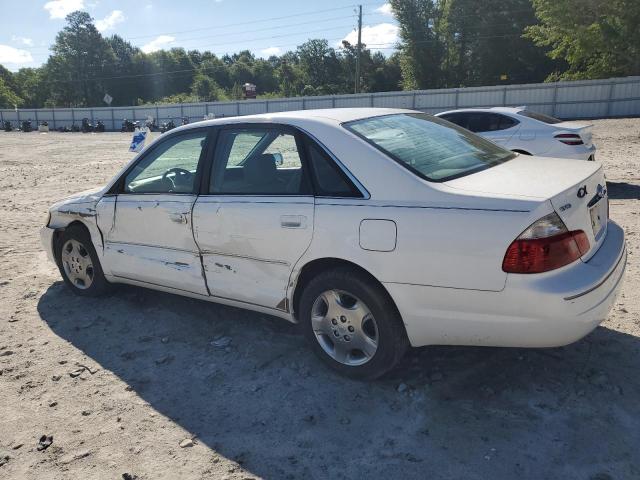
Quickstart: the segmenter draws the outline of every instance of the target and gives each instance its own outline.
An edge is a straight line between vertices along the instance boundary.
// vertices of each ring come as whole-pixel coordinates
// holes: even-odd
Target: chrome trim
[[[210,255],[215,255],[219,256],[235,258],[251,260],[266,263],[274,264],[278,264],[286,266],[290,266],[290,263],[285,261],[270,259],[266,259],[237,254],[222,253],[217,251],[203,250],[201,253],[202,256]]]
[[[604,279],[594,286],[585,291],[575,295],[563,298],[566,301],[570,301],[588,294],[597,289],[605,283],[613,274],[617,269],[620,263],[624,258],[625,264],[623,267],[620,277],[616,283],[616,285],[622,279],[622,275],[626,268],[626,260],[627,256],[626,245],[623,252],[615,266],[605,277]]]
[[[115,246],[121,245],[124,246],[131,246],[152,248],[175,251],[180,252],[193,254],[193,255],[199,257],[200,253],[196,251],[165,246],[155,245],[140,243],[129,242],[111,241],[105,242],[105,247],[114,246],[113,248],[117,248]],[[123,253],[122,251],[117,253]]]

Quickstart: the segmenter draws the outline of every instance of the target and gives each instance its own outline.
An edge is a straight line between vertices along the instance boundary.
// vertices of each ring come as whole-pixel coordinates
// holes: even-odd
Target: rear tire
[[[105,278],[96,252],[89,233],[85,228],[78,225],[72,225],[63,232],[56,245],[56,260],[64,282],[69,286],[74,293],[83,296],[100,296],[107,292],[110,286]]]
[[[396,366],[408,348],[409,344],[401,317],[389,295],[379,284],[363,273],[347,267],[341,267],[320,273],[305,286],[300,299],[299,319],[305,336],[317,356],[332,369],[346,376],[356,379],[376,379]]]

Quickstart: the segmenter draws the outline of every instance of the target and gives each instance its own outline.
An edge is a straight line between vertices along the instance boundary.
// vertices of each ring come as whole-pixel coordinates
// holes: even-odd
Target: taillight
[[[583,144],[582,138],[577,134],[573,134],[566,133],[562,134],[558,134],[553,137],[565,144],[574,146]]]
[[[555,212],[536,221],[521,234],[508,248],[503,260],[502,269],[508,273],[540,273],[556,269],[573,262],[589,251],[590,245],[586,235],[583,230],[569,231]]]

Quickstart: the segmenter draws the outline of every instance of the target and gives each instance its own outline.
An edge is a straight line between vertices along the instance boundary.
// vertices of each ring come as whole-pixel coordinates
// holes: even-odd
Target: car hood
[[[513,159],[504,163],[480,172],[446,182],[447,187],[465,191],[507,197],[523,199],[537,199],[541,200],[550,199],[590,177],[602,167],[598,163],[575,160],[519,155]]]
[[[65,207],[76,206],[81,206],[85,208],[89,207],[90,208],[94,207],[101,198],[104,192],[104,187],[99,187],[75,193],[57,202],[50,207],[50,211],[56,211],[65,210]]]

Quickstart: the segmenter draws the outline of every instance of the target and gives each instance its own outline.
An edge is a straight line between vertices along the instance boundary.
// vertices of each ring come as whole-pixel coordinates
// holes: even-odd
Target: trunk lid
[[[582,258],[586,260],[593,255],[606,236],[608,213],[608,202],[606,184],[602,167],[595,162],[591,162],[520,155],[514,159],[489,169],[443,183],[448,187],[455,189],[503,198],[548,200],[569,230],[583,230],[589,239],[590,249]]]

